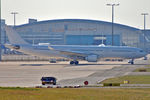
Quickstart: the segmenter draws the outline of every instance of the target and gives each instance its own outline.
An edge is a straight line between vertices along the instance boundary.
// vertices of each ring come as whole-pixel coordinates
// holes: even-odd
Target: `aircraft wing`
[[[51,50],[59,51],[61,54],[71,56],[80,56],[85,57],[83,56],[89,55],[82,52],[76,51],[64,50],[58,50],[53,48],[49,46],[48,48]]]
[[[62,54],[72,56],[86,56],[86,54],[81,52],[75,51],[64,51],[56,50],[58,51]]]

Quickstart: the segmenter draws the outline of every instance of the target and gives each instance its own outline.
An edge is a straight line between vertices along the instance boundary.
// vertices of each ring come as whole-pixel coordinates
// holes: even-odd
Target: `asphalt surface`
[[[150,75],[150,72],[133,72],[135,69],[143,67],[146,65],[150,65],[150,59],[146,60],[139,59],[135,61],[136,64],[135,65],[125,64],[118,67],[114,67],[111,69],[109,69],[97,71],[95,73],[91,74],[86,77],[77,78],[73,79],[68,79],[59,81],[59,84],[66,85],[64,84],[69,85],[84,85],[83,83],[86,81],[90,82],[89,83],[89,85],[94,85],[106,79],[120,76],[129,75]]]
[[[127,63],[129,61],[119,62],[107,62],[101,61],[97,63],[88,63],[83,61],[79,63],[81,64],[77,66],[75,66],[69,65],[69,62],[59,62],[55,64],[51,64],[48,62],[0,62],[0,86],[7,87],[33,87],[41,85],[41,80],[40,82],[41,77],[46,76],[53,76],[57,78],[57,85],[66,86],[66,85],[70,86],[75,85],[84,85],[84,81],[88,81],[89,83],[89,85],[93,85],[108,78],[119,76],[128,75],[130,75],[134,73],[132,71],[136,69],[150,64],[150,59],[146,61],[141,59],[139,59],[135,61],[135,65],[131,65]],[[148,73],[144,73],[148,75],[150,74]]]
[[[57,81],[60,81],[66,79],[72,79],[76,78],[85,77],[99,70],[104,70],[113,68],[115,66],[120,66],[120,64],[116,65],[111,65],[111,62],[110,65],[105,65],[105,61],[103,64],[99,63],[93,64],[93,63],[81,62],[81,65],[75,66],[73,66],[69,65],[69,62],[60,62],[53,64],[48,63],[50,62],[0,62],[0,86],[11,87],[18,87],[16,86],[23,87],[31,87],[39,85],[41,85],[41,77],[46,76],[52,76],[57,78]],[[120,63],[123,64],[125,63]]]

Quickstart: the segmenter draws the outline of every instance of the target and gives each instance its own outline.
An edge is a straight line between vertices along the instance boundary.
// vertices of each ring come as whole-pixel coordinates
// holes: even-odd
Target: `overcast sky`
[[[150,28],[150,0],[1,0],[2,2],[2,19],[6,19],[6,24],[11,25],[13,25],[13,15],[9,14],[12,12],[16,12],[20,13],[16,16],[16,23],[17,25],[24,24],[28,22],[28,18],[33,18],[39,20],[37,21],[56,19],[89,19],[107,21],[111,22],[111,7],[105,5],[108,3],[119,3],[120,5],[116,7],[115,8],[115,15],[114,22],[127,25],[138,28],[143,28],[144,18],[141,14],[142,13],[149,13],[149,14],[146,18],[146,28]]]

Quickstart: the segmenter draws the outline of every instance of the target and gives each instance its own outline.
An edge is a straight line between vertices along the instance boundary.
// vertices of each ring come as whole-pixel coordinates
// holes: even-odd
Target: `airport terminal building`
[[[102,43],[106,45],[111,45],[112,43],[112,23],[110,22],[100,21],[96,20],[76,19],[62,19],[54,20],[38,21],[35,19],[29,19],[29,20],[28,24],[26,24],[20,25],[15,27],[16,31],[28,42],[32,44],[45,43],[49,43],[53,45],[98,45]],[[114,45],[117,46],[130,46],[135,47],[142,48],[148,51],[150,51],[150,30],[146,30],[145,34],[144,35],[144,31],[136,28],[120,24],[116,24],[115,22],[114,27]],[[4,44],[7,40],[5,35],[2,35],[2,40]],[[5,33],[5,30],[3,30],[3,33]],[[144,45],[145,43],[145,47]]]

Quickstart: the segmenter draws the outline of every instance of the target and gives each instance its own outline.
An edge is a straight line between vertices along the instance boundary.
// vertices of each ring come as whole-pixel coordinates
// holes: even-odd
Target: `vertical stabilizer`
[[[8,37],[10,43],[13,44],[29,44],[20,37],[22,36],[19,36],[19,35],[13,28],[9,26],[5,26],[6,33]]]

